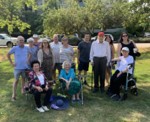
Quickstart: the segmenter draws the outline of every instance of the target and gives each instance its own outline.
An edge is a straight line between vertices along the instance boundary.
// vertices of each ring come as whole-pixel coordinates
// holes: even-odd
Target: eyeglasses
[[[127,37],[129,35],[122,35],[122,37]]]

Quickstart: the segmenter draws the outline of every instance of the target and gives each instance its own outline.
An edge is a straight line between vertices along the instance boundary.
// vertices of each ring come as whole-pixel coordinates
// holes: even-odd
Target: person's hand
[[[40,86],[37,86],[36,89],[40,92],[44,91],[43,90]]]
[[[80,62],[78,59],[77,61],[78,65]]]
[[[70,83],[68,80],[66,83],[66,88],[68,91]]]
[[[122,73],[123,72],[119,72],[117,75],[118,78]]]
[[[16,65],[16,64],[12,62],[11,64],[14,68]]]
[[[49,88],[47,84],[45,87],[45,91],[47,91]]]
[[[91,62],[91,65],[94,66],[94,62]]]

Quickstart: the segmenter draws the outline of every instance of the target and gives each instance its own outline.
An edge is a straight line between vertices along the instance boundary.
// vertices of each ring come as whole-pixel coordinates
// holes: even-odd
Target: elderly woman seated
[[[34,96],[34,99],[37,107],[36,109],[40,112],[50,111],[49,110],[47,107],[47,106],[49,103],[50,98],[52,93],[52,90],[49,85],[47,80],[46,79],[45,75],[40,71],[40,65],[39,61],[33,61],[31,64],[31,66],[33,70],[33,72],[32,70],[29,74],[30,81],[29,82],[30,85],[29,85],[31,89]],[[41,103],[41,94],[45,93],[43,94],[45,94],[43,105]]]
[[[118,58],[112,59],[112,61],[118,61],[118,65],[116,70],[112,77],[111,78],[110,82],[110,86],[107,92],[107,93],[112,99],[116,101],[120,100],[120,86],[125,84],[126,82],[127,73],[128,71],[130,77],[133,72],[133,68],[129,69],[128,70],[128,65],[131,64],[135,63],[134,62],[134,61],[133,57],[129,55],[129,51],[128,47],[123,47],[122,50],[122,56],[121,56]]]
[[[65,86],[65,90],[66,89],[68,94],[71,95],[72,95],[72,102],[80,101],[80,97],[79,96],[81,87],[81,83],[75,78],[75,74],[74,69],[71,68],[71,63],[67,62],[69,61],[64,61],[62,65],[62,69],[59,76],[60,82],[63,82],[61,83]]]

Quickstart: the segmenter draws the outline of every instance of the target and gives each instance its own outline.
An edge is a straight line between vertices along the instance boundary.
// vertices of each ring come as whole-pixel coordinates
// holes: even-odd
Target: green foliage
[[[59,5],[59,8],[55,9],[50,9],[45,13],[44,24],[43,22],[44,26],[45,33],[49,35],[58,32],[56,33],[61,33],[70,34],[76,32],[80,33],[81,30],[89,30],[96,27],[102,28],[101,19],[102,21],[102,5],[101,1],[97,0],[88,0],[86,1],[84,6],[83,7],[79,6],[78,2],[74,1],[66,0],[64,3]]]
[[[27,1],[21,0],[1,0],[0,3],[0,28],[2,28],[6,27],[9,33],[12,33],[14,29],[18,28],[22,33],[26,28],[30,28],[30,25],[22,20],[21,19],[22,15],[22,11],[24,8],[26,4],[27,7],[31,7],[30,6],[34,9],[35,9],[35,4],[34,0],[25,0]]]
[[[127,20],[126,22],[125,20],[123,24],[125,28],[127,28],[130,33],[135,33],[137,35],[139,34],[134,32],[144,33],[142,32],[150,30],[150,22],[149,24],[150,20],[150,1],[148,0],[136,0],[130,4],[128,13],[126,13],[126,19],[127,17],[126,21]]]

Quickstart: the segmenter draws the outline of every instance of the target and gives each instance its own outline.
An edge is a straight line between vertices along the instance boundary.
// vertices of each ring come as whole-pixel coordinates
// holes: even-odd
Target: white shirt
[[[107,65],[110,61],[111,56],[110,52],[110,48],[109,43],[103,40],[103,41],[101,44],[98,39],[92,43],[90,53],[90,61],[93,62],[93,58],[96,57],[107,57]]]
[[[39,80],[41,85],[44,85],[44,78],[43,74],[39,74],[41,75],[37,75],[37,76]]]
[[[60,47],[62,46],[62,43],[60,42],[57,43],[51,42],[50,45],[52,49],[52,51],[54,55],[55,64],[56,63],[60,63],[60,53],[59,55],[60,51]]]
[[[129,55],[129,56],[125,58],[124,56],[118,57],[120,58],[120,62],[119,60],[117,70],[122,71],[126,70],[128,66],[128,64],[130,64],[134,63],[134,61],[133,57]],[[133,74],[133,68],[132,68],[130,69],[129,69],[128,73]]]

